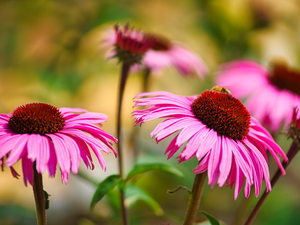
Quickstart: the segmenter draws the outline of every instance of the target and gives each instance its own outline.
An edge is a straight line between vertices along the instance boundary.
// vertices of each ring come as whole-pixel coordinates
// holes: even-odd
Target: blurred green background
[[[167,91],[181,95],[195,95],[212,86],[215,74],[220,64],[236,59],[251,58],[259,61],[266,65],[274,57],[284,57],[290,65],[300,67],[300,2],[296,0],[164,0],[124,0],[46,1],[42,0],[34,1],[0,0],[0,113],[9,113],[20,105],[32,102],[44,102],[59,107],[77,107],[109,115],[109,122],[103,124],[104,130],[115,135],[116,101],[120,67],[115,60],[105,60],[106,49],[101,48],[105,34],[116,22],[123,26],[127,21],[133,26],[149,32],[163,35],[170,39],[184,43],[200,56],[211,70],[210,76],[204,79],[182,77],[172,68],[164,70],[160,76],[151,76],[150,83],[150,91]],[[181,179],[162,172],[151,172],[146,174],[137,181],[138,185],[148,191],[161,206],[164,212],[162,215],[156,215],[149,206],[141,201],[130,209],[131,224],[181,224],[187,204],[188,194],[182,190],[171,195],[166,192],[181,185],[191,188],[193,177],[191,170],[197,166],[196,159],[177,165],[176,159],[167,161],[163,153],[171,138],[157,145],[148,135],[160,121],[154,121],[143,125],[140,129],[141,134],[139,162],[161,162],[170,164],[183,172],[186,177]],[[60,172],[55,179],[50,179],[45,172],[44,177],[45,189],[50,195],[50,208],[47,212],[49,225],[75,224],[80,225],[109,224],[118,224],[110,204],[104,198],[90,213],[89,206],[95,188],[92,184],[78,176],[70,175],[68,185],[61,184]],[[254,223],[258,225],[281,224],[299,224],[300,196],[299,192],[300,182],[300,160],[297,156],[287,170],[287,175],[280,180],[263,206]],[[14,179],[7,168],[0,175],[0,225],[20,225],[35,224],[35,207],[31,187],[25,187],[22,180],[21,167],[18,163],[15,167],[21,176],[19,180]],[[241,224],[252,208],[257,200],[252,194],[246,202],[242,191],[238,199],[233,201],[233,191],[229,187],[215,188],[206,185],[200,209],[229,224]],[[123,110],[123,131],[125,139],[125,168],[127,172],[133,165],[132,146],[130,142],[134,121],[131,117],[132,105],[132,98],[142,90],[141,74],[134,74],[129,77],[125,92]],[[99,182],[108,176],[117,172],[117,161],[112,154],[105,156],[108,171],[103,172],[95,161],[95,171],[88,171],[82,166],[82,172]],[[282,134],[277,141],[286,152],[290,143]],[[271,176],[277,168],[272,159],[270,165]],[[199,220],[204,220],[203,216],[199,215]]]

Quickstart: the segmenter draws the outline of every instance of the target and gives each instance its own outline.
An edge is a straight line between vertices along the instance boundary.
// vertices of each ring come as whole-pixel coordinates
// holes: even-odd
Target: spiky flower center
[[[118,25],[115,25],[116,37],[115,49],[116,53],[115,57],[119,58],[119,60],[129,65],[132,65],[136,63],[141,63],[144,54],[155,44],[156,40],[154,36],[150,35],[149,35],[138,30],[134,30],[133,28],[129,29],[129,24],[126,24],[122,30]]]
[[[289,68],[286,63],[281,61],[276,61],[278,62],[274,62],[272,66],[272,70],[269,77],[269,80],[273,85],[282,90],[287,90],[294,93],[298,95],[300,95],[300,72],[293,68]]]
[[[231,95],[225,92],[221,92],[213,90],[209,90],[202,93],[191,105],[192,111],[197,119],[198,119],[209,128],[214,130],[220,135],[224,135],[235,140],[241,140],[247,135],[249,131],[250,121],[250,114],[242,103]]]
[[[65,120],[57,108],[48,104],[42,103],[31,103],[29,104],[23,105],[14,110],[10,119],[9,118],[8,127],[15,133],[22,134],[26,133],[31,134],[39,134],[43,135],[47,133],[55,133],[59,132],[63,128],[65,124]]]

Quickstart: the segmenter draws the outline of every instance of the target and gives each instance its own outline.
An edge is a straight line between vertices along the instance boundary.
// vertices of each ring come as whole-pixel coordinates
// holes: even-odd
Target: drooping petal
[[[28,181],[30,185],[33,185],[33,162],[29,159],[28,159],[26,155],[23,155],[22,160],[22,166],[23,176],[23,180],[26,187]]]
[[[15,145],[11,151],[8,158],[7,157],[6,164],[7,166],[11,166],[17,162],[27,150],[27,143],[29,134],[23,134],[18,140],[15,144]]]
[[[216,141],[212,147],[212,148],[208,164],[208,184],[211,184],[212,188],[213,188],[219,176],[220,170],[220,160],[222,157],[222,147],[221,149],[222,143],[222,138],[218,135],[216,135]]]
[[[68,173],[70,170],[70,156],[67,147],[62,138],[54,134],[47,134],[51,139],[53,143],[57,159],[59,166],[62,172],[62,174],[64,173]]]
[[[42,174],[45,170],[50,157],[50,146],[48,137],[40,135],[40,148],[38,152],[39,152],[38,156],[36,160],[36,168],[38,172]]]
[[[70,156],[71,164],[71,171],[75,174],[77,174],[80,163],[80,151],[78,146],[74,140],[67,135],[65,135],[57,133],[56,135],[60,137],[65,143]]]
[[[218,181],[219,187],[222,187],[225,183],[230,172],[232,163],[232,150],[229,148],[228,143],[230,140],[229,141],[227,137],[222,136],[222,157],[220,163],[220,175]]]

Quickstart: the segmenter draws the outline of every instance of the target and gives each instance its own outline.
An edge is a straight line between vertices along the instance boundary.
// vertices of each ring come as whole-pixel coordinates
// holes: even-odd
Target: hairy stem
[[[192,192],[190,193],[188,206],[183,224],[184,225],[192,225],[200,203],[202,191],[206,180],[207,174],[206,172],[198,174],[195,177],[192,189]]]
[[[133,160],[136,164],[137,160],[137,156],[138,156],[140,152],[139,151],[140,147],[138,141],[139,140],[140,128],[139,126],[135,126],[131,135],[131,139],[133,147]],[[149,77],[151,73],[151,69],[149,68],[145,68],[143,72],[142,79],[142,92],[148,92],[149,86]]]
[[[119,89],[119,94],[117,116],[117,127],[118,151],[118,155],[119,173],[120,179],[124,179],[123,166],[123,151],[122,149],[123,141],[121,133],[121,112],[123,96],[126,82],[129,72],[130,67],[128,64],[124,63],[123,62],[122,66]],[[124,191],[125,190],[121,189],[120,190],[121,211],[122,217],[123,225],[127,225],[128,221],[127,214],[124,201]]]
[[[36,162],[34,162],[33,167],[34,176],[33,183],[33,189],[36,206],[37,224],[40,225],[46,225],[46,220],[45,201],[45,196],[43,188],[42,174],[39,174],[36,169]]]
[[[252,211],[244,224],[245,225],[249,225],[252,223],[260,209],[270,192],[267,192],[265,191],[257,203]],[[282,165],[285,170],[295,156],[297,154],[298,150],[299,147],[297,143],[293,142],[290,147],[289,152],[288,150],[287,156],[289,160],[288,162],[282,162]],[[271,187],[273,188],[279,179],[282,175],[280,168],[278,168],[271,181]]]

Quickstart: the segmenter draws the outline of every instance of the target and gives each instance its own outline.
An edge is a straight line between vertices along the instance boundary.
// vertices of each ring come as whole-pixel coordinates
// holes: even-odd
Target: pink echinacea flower
[[[101,123],[107,121],[107,116],[103,114],[89,112],[85,110],[76,108],[57,108],[44,103],[31,103],[19,107],[9,114],[1,114],[0,119],[0,159],[7,155],[6,166],[12,167],[18,160],[22,160],[23,179],[26,186],[28,181],[32,186],[33,182],[33,164],[36,163],[36,171],[41,174],[46,170],[50,177],[55,177],[57,163],[61,171],[62,181],[67,183],[69,172],[77,173],[81,158],[87,167],[93,169],[94,167],[90,152],[90,148],[94,152],[99,162],[102,169],[106,170],[105,162],[101,152],[110,153],[111,151],[117,156],[116,152],[111,145],[111,141],[117,143],[117,139],[104,131],[94,124],[101,125]]]
[[[281,148],[276,144],[271,136],[260,124],[257,120],[252,117],[240,101],[232,96],[225,88],[220,88],[216,87],[211,90],[206,91],[197,96],[186,97],[173,94],[166,92],[155,92],[143,93],[135,96],[135,106],[147,106],[146,109],[133,111],[133,115],[136,119],[136,124],[140,124],[147,121],[159,118],[168,118],[156,126],[150,137],[156,136],[157,143],[178,131],[180,131],[171,142],[164,153],[170,158],[186,143],[185,147],[178,156],[180,162],[186,161],[196,156],[200,164],[193,170],[195,174],[202,173],[207,171],[208,177],[208,182],[213,188],[217,181],[219,188],[225,184],[232,187],[235,183],[234,200],[238,197],[245,178],[245,186],[244,191],[247,198],[250,193],[250,186],[254,184],[256,197],[260,193],[263,179],[265,180],[267,191],[271,191],[271,185],[269,179],[268,158],[267,160],[266,148],[272,154],[283,174],[285,173],[277,154],[283,157],[286,162],[288,160]]]
[[[184,76],[191,75],[196,75],[202,78],[208,73],[208,69],[202,59],[183,45],[177,42],[171,41],[164,37],[157,35],[147,34],[155,41],[150,45],[146,45],[151,47],[144,52],[145,53],[143,57],[139,62],[139,64],[135,64],[132,68],[134,70],[144,69],[146,68],[150,69],[156,74],[160,73],[162,69],[172,66],[174,66],[179,73]],[[106,40],[104,44],[106,47],[118,45],[124,46],[123,41],[119,40],[124,40],[124,34],[121,38],[119,28],[116,33],[109,32],[106,36]],[[122,32],[130,36],[135,37],[137,32],[129,32],[128,26],[123,29],[127,32]],[[118,54],[115,48],[108,55],[109,57],[118,55]]]
[[[240,99],[243,98],[247,98],[246,106],[250,113],[252,115],[260,121],[261,121],[264,126],[269,128],[274,132],[278,130],[283,122],[286,126],[291,120],[294,106],[300,108],[300,72],[288,67],[283,61],[276,61],[272,64],[270,69],[266,69],[254,61],[246,60],[240,60],[225,64],[222,68],[216,81],[219,86],[229,87],[233,95]]]

